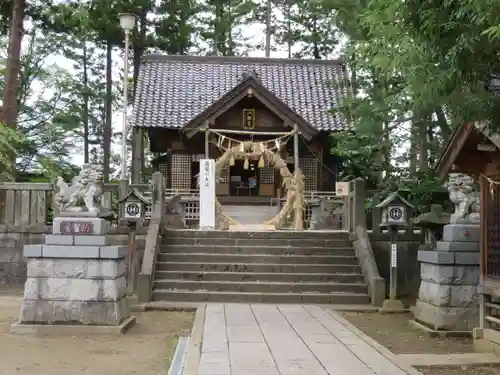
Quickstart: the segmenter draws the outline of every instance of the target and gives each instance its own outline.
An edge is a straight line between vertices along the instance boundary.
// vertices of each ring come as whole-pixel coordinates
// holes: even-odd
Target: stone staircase
[[[358,261],[347,233],[305,232],[242,232],[180,230],[167,232],[163,245],[157,256],[152,298],[153,301],[199,302],[236,302],[295,303],[341,304],[366,304],[370,302],[363,276]]]

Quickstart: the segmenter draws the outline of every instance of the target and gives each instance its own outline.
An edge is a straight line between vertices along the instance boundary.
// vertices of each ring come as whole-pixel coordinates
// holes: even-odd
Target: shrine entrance
[[[230,196],[235,196],[254,197],[259,196],[259,173],[257,161],[249,161],[246,170],[245,167],[245,160],[235,160],[234,165],[229,167],[230,183],[229,192]]]

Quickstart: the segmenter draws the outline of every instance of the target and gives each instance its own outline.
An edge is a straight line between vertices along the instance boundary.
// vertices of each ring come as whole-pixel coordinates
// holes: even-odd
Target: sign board
[[[397,245],[395,244],[391,244],[391,268],[396,268],[397,266]]]
[[[336,182],[335,185],[335,192],[337,196],[347,196],[349,193],[349,182]]]
[[[60,229],[62,234],[92,234],[93,232],[93,224],[94,223],[85,221],[86,222],[70,221],[65,221],[60,223]]]
[[[201,159],[200,162],[199,189],[200,211],[199,227],[203,230],[211,230],[215,229],[215,160],[211,159]]]
[[[124,207],[124,217],[125,219],[140,220],[142,216],[142,203],[140,202],[125,202]]]

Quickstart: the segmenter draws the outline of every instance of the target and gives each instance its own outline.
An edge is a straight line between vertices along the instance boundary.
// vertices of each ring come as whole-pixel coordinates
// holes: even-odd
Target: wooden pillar
[[[132,128],[132,155],[131,178],[131,183],[136,184],[141,183],[141,173],[143,162],[143,135],[141,128]]]
[[[297,124],[294,124],[294,133],[293,137],[294,141],[294,150],[293,154],[294,158],[294,170],[296,171],[300,168],[299,165],[299,137],[298,128]]]
[[[208,126],[205,129],[205,147],[204,145],[205,151],[205,159],[209,159],[210,153],[210,141],[209,143],[210,136],[210,132]]]

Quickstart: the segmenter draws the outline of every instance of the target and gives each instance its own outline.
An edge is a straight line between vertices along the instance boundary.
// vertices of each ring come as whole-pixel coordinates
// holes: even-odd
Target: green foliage
[[[13,180],[12,155],[17,156],[16,146],[21,142],[23,138],[21,134],[17,131],[1,123],[0,124],[0,180]]]

